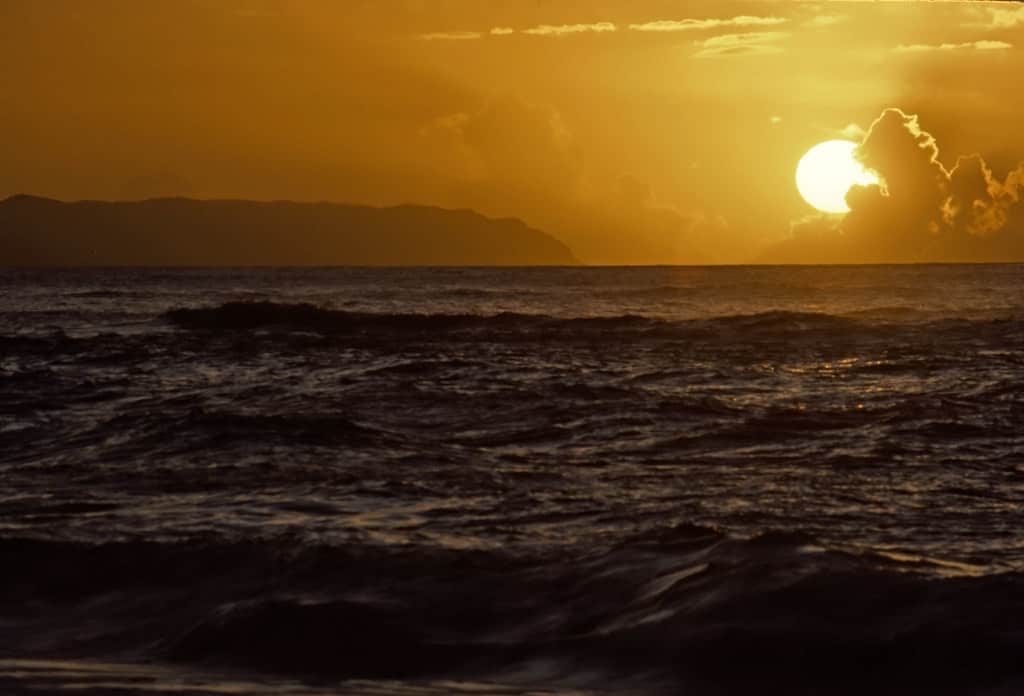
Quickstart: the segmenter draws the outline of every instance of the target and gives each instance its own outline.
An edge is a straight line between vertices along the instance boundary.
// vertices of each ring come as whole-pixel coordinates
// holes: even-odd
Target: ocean
[[[923,265],[822,267],[155,269],[0,270],[0,693],[295,694],[1020,694],[1024,684],[1024,265]]]

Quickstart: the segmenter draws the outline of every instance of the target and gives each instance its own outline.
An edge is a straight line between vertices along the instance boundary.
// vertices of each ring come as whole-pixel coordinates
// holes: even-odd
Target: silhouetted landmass
[[[135,202],[65,202],[29,196],[15,196],[0,202],[0,265],[29,266],[228,266],[391,265],[573,265],[579,263],[567,246],[558,240],[515,219],[490,219],[469,210],[454,211],[411,205],[385,208],[325,203],[265,202],[221,200],[158,199]]]

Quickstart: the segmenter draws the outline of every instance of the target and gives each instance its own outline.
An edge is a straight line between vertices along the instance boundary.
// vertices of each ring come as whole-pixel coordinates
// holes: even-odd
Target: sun
[[[799,162],[796,172],[796,185],[801,195],[811,206],[825,213],[842,214],[850,211],[846,201],[846,194],[853,185],[868,185],[878,183],[878,178],[873,171],[865,169],[853,154],[858,144],[852,141],[836,139],[822,142],[809,149]]]

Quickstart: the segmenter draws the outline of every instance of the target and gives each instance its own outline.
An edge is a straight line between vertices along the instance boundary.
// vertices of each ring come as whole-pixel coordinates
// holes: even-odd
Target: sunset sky
[[[632,0],[482,2],[478,0],[43,0],[0,0],[0,197],[24,193],[66,199],[135,199],[163,196],[341,201],[379,205],[419,203],[519,218],[564,240],[584,262],[609,264],[785,261],[994,260],[1024,257],[1024,3],[847,3]],[[887,183],[852,191],[848,216],[824,217],[804,202],[793,183],[796,164],[811,145],[837,137],[863,142],[862,157]]]

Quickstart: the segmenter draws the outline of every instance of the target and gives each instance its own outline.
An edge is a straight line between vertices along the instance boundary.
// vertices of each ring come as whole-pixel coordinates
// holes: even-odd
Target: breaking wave
[[[8,539],[0,542],[0,555],[11,561],[0,584],[9,598],[55,608],[75,598],[104,630],[79,641],[77,653],[143,642],[152,657],[310,677],[391,679],[512,672],[540,659],[566,670],[589,670],[612,676],[645,674],[686,684],[717,684],[719,688],[752,688],[767,678],[791,689],[840,684],[846,689],[881,684],[892,690],[997,685],[1015,677],[1024,643],[1016,623],[1024,608],[1024,576],[1014,573],[974,577],[973,568],[857,550],[828,549],[800,533],[765,533],[749,539],[733,538],[709,528],[685,525],[656,528],[607,548],[560,559],[519,557],[500,552],[446,552],[432,548],[328,547],[267,540],[231,543],[197,539],[189,543],[124,542],[95,545]]]

